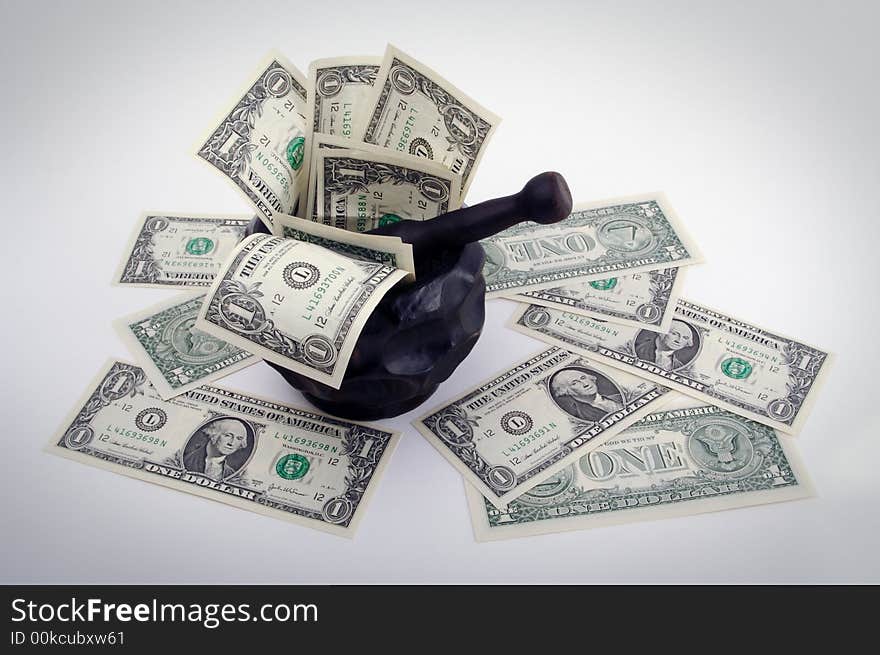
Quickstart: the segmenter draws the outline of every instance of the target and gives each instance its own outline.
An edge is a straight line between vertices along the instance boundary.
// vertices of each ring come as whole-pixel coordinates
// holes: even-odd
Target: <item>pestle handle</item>
[[[534,177],[516,194],[487,201],[451,212],[426,221],[404,221],[379,227],[368,233],[397,236],[404,241],[412,244],[416,257],[423,257],[429,253],[461,248],[468,243],[481,240],[521,222],[529,220],[546,224],[557,222],[570,215],[572,204],[571,193],[563,176],[555,172],[545,172]]]

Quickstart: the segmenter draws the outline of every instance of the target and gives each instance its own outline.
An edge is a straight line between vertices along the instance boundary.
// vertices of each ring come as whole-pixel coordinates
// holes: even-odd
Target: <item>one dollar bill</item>
[[[316,244],[347,256],[372,262],[377,262],[407,271],[410,275],[410,280],[415,280],[415,268],[412,245],[402,241],[400,237],[366,234],[336,228],[296,217],[278,215],[276,223],[277,234],[282,237],[296,239]]]
[[[351,141],[347,138],[339,136],[332,136],[325,134],[313,133],[312,138],[308,190],[305,210],[300,212],[300,216],[308,220],[315,222],[321,222],[322,219],[318,216],[319,203],[316,202],[317,188],[317,172],[314,164],[317,151],[324,149],[350,149]]]
[[[640,327],[652,327],[659,331],[666,331],[670,326],[684,277],[683,269],[672,268],[598,280],[586,281],[576,279],[557,287],[514,294],[508,297],[521,302],[561,309],[622,324]]]
[[[125,250],[125,256],[114,278],[117,285],[165,288],[171,287],[192,288],[205,288],[210,286],[225,260],[243,237],[247,226],[253,217],[238,216],[176,215],[161,213],[149,213],[142,215]]]
[[[373,147],[358,150],[331,148],[319,148],[314,152],[313,169],[316,191],[314,212],[319,222],[350,231],[363,232],[404,219],[423,221],[459,208],[461,177],[434,163],[413,157],[400,155]]]
[[[679,267],[702,261],[700,254],[663,194],[649,194],[579,205],[567,218],[555,224],[541,225],[530,222],[521,223],[482,241],[486,256],[484,271],[488,297],[502,296],[555,287],[573,282],[607,279],[614,276]]]
[[[551,348],[535,355],[443,406],[435,409],[412,424],[495,506],[501,507],[659,406],[670,391],[664,387],[603,365],[596,365],[566,350]]]
[[[823,350],[777,334],[686,300],[678,300],[670,330],[664,333],[614,324],[581,315],[540,306],[523,306],[511,319],[510,327],[544,341],[576,351],[595,361],[607,363],[790,434],[799,432],[830,365],[831,355]]]
[[[351,56],[316,60],[309,65],[308,89],[310,114],[308,123],[312,133],[339,136],[345,139],[354,139],[357,117],[367,110],[365,106],[371,95],[381,63],[381,57]]]
[[[650,414],[502,508],[497,508],[466,483],[466,491],[477,541],[503,539],[689,515],[805,498],[814,495],[812,485],[794,444],[770,428],[714,406],[681,396],[661,411]]]
[[[197,148],[197,156],[206,161],[234,183],[254,206],[262,220],[272,229],[275,214],[294,214],[301,197],[305,196],[309,168],[308,159],[310,144],[306,144],[307,81],[304,75],[278,53],[272,53],[260,66],[255,76],[236,97],[231,109],[224,113],[210,133]]]
[[[359,129],[359,140],[398,152],[435,161],[462,177],[461,198],[465,198],[480,160],[490,139],[502,119],[477,103],[434,71],[393,46],[388,45],[363,122]]]
[[[121,361],[111,361],[92,383],[50,443],[47,451],[73,460],[338,535],[351,537],[399,437],[395,433],[207,385],[167,401],[158,395],[141,368]]]
[[[205,297],[204,293],[179,296],[118,320],[115,326],[121,337],[143,368],[157,392],[164,399],[171,398],[260,361],[259,357],[197,329],[195,323]]]
[[[341,383],[357,339],[367,320],[381,299],[407,272],[385,264],[352,258],[310,242],[260,234],[245,239],[234,253],[208,293],[196,324],[200,330],[298,373],[338,389]]]

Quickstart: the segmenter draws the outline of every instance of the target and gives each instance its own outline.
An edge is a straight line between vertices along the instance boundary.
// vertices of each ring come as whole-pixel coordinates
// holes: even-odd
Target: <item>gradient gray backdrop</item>
[[[3,2],[0,30],[2,267],[3,431],[0,582],[595,582],[715,582],[878,581],[880,322],[878,307],[878,64],[877,3],[448,1],[176,2]],[[171,291],[112,288],[109,283],[136,218],[143,210],[238,213],[251,211],[232,186],[189,153],[270,47],[277,47],[304,71],[312,58],[382,51],[388,40],[426,62],[504,119],[483,160],[467,200],[474,202],[514,191],[535,172],[561,170],[579,201],[664,189],[706,256],[707,263],[687,271],[686,296],[836,352],[838,361],[798,442],[821,496],[808,501],[481,545],[473,541],[460,475],[409,426],[412,415],[384,422],[405,435],[352,542],[54,457],[41,450],[107,356],[129,357],[110,320],[173,295]],[[499,300],[489,302],[485,333],[470,357],[428,403],[434,406],[542,345],[503,327],[515,304]],[[295,403],[303,401],[262,363],[225,380],[231,386]]]

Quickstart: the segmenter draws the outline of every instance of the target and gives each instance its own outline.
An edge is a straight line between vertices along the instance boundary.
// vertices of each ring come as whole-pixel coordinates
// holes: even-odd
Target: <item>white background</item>
[[[878,162],[877,9],[850,3],[492,2],[248,2],[4,2],[0,31],[2,238],[3,450],[0,582],[290,583],[399,582],[715,582],[880,581],[878,558],[878,329]],[[51,456],[41,450],[107,357],[130,357],[112,329],[111,320],[173,295],[171,291],[113,288],[109,284],[135,220],[142,211],[245,213],[251,211],[230,182],[190,155],[193,146],[270,47],[277,47],[304,71],[312,58],[382,51],[387,40],[423,60],[504,119],[486,153],[467,200],[471,203],[516,191],[532,174],[552,168],[565,174],[578,201],[664,189],[708,261],[688,271],[686,297],[834,351],[839,359],[798,442],[820,495],[814,500],[487,544],[474,543],[460,476],[408,423],[414,417],[540,348],[540,343],[503,327],[515,304],[489,301],[484,334],[471,355],[420,411],[381,423],[404,433],[353,542]],[[227,378],[223,384],[297,404],[305,402],[263,363]]]

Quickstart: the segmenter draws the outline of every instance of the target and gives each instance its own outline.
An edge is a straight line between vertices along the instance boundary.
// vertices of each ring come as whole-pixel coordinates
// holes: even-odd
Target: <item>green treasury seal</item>
[[[214,248],[214,243],[210,238],[204,237],[196,237],[189,240],[185,248],[187,253],[198,256],[210,253]]]
[[[277,462],[275,468],[277,474],[281,477],[288,480],[294,480],[302,478],[308,471],[310,467],[309,460],[300,454],[289,454],[280,458]]]
[[[748,377],[753,369],[752,364],[742,358],[732,357],[723,361],[720,366],[723,373],[730,378],[740,380]]]
[[[305,138],[300,136],[291,140],[287,147],[286,154],[288,162],[293,170],[299,170],[303,163],[305,150],[304,146]]]
[[[617,278],[609,278],[609,279],[590,281],[589,284],[591,287],[597,290],[604,291],[613,289],[617,283]]]
[[[382,215],[379,219],[378,225],[382,226],[399,222],[402,220],[400,216],[392,213],[388,213]]]

